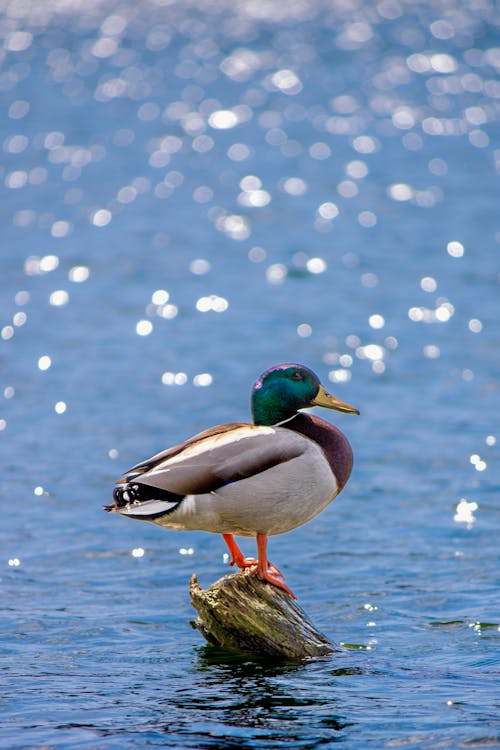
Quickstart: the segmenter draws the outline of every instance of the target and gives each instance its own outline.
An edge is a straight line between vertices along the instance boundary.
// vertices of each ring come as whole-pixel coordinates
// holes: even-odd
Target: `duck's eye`
[[[294,380],[298,381],[302,381],[304,378],[303,374],[299,371],[295,371],[291,374],[291,378]]]

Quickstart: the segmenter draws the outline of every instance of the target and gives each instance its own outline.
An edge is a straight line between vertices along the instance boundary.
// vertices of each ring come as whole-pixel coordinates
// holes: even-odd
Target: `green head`
[[[297,364],[281,364],[272,367],[263,373],[253,386],[251,400],[252,412],[254,423],[258,425],[274,425],[291,418],[301,409],[311,407],[316,405],[349,413],[359,413],[357,409],[337,399],[329,394],[321,384],[316,375],[308,368]]]

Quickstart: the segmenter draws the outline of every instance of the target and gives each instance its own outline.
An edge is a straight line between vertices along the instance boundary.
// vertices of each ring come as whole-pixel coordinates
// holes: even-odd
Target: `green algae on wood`
[[[327,656],[339,649],[314,627],[303,611],[290,596],[278,588],[261,581],[247,571],[225,576],[204,590],[199,586],[196,574],[191,577],[190,584],[191,603],[199,614],[193,624],[210,644],[244,653],[295,661]]]

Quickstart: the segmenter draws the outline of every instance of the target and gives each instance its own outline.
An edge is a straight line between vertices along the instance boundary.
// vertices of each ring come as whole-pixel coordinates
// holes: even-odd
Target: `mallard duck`
[[[280,572],[267,558],[267,536],[285,533],[304,524],[322,511],[338,494],[346,484],[352,470],[352,450],[345,436],[328,422],[310,414],[298,413],[301,409],[320,406],[346,413],[360,414],[357,409],[329,394],[311,370],[299,364],[279,364],[265,371],[253,385],[251,397],[253,423],[230,423],[213,427],[134,466],[118,480],[113,495],[114,503],[105,509],[134,519],[150,521],[167,529],[207,531],[222,534],[231,555],[231,565],[250,569],[251,573],[293,595]],[[245,558],[234,539],[234,535],[257,537],[257,559]]]

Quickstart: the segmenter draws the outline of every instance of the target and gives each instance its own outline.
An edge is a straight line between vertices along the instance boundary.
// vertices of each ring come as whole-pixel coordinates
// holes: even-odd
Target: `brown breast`
[[[302,413],[280,426],[299,432],[319,444],[323,450],[336,480],[340,492],[347,482],[351,473],[353,462],[353,456],[351,447],[347,439],[339,429],[317,416]]]

